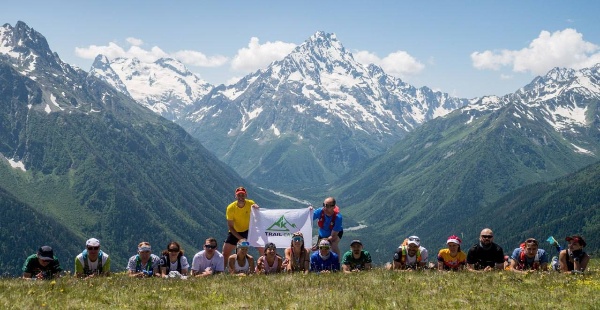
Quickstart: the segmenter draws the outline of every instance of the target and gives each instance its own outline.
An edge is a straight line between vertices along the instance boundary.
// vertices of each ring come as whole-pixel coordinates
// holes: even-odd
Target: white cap
[[[461,241],[457,239],[456,239],[451,238],[447,240],[447,244],[452,243],[454,243],[460,245],[461,243]]]
[[[86,241],[86,246],[100,246],[100,241],[98,239],[94,238],[91,238]]]
[[[321,245],[324,246],[330,246],[330,242],[328,240],[324,239],[322,239],[319,244],[321,247]]]
[[[413,244],[417,246],[420,246],[420,242],[415,240],[410,240],[409,242],[408,240],[408,245]]]

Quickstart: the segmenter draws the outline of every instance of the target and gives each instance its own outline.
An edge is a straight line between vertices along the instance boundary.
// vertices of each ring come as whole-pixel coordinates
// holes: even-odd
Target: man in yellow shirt
[[[223,250],[224,264],[227,264],[228,258],[236,247],[239,240],[248,238],[248,234],[251,208],[256,208],[260,207],[252,200],[246,198],[248,193],[244,187],[238,187],[235,191],[236,200],[227,206],[226,213],[226,217],[229,231],[225,242],[223,246]],[[257,248],[261,256],[263,253],[263,248]]]

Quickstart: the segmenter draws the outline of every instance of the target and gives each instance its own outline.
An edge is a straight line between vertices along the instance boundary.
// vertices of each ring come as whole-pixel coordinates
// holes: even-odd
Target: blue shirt
[[[540,265],[549,262],[547,252],[543,249],[538,249],[537,256],[538,254],[539,263]],[[513,252],[511,256],[511,259],[516,260],[518,264],[520,262],[521,248],[516,248]],[[524,266],[526,268],[532,268],[533,265],[535,261],[535,257],[530,258],[525,255],[525,259]]]
[[[334,252],[330,251],[330,254],[327,260],[323,260],[319,254],[318,250],[311,255],[310,260],[310,271],[317,272],[325,270],[338,271],[340,270],[340,265],[338,255]]]
[[[339,232],[343,230],[342,223],[342,217],[341,213],[336,214],[336,218],[333,229],[330,229],[331,223],[333,216],[324,215],[324,223],[323,228],[319,227],[319,237],[325,238],[331,236],[332,231],[336,231]],[[313,220],[320,220],[321,214],[323,212],[323,208],[318,208],[313,214]]]

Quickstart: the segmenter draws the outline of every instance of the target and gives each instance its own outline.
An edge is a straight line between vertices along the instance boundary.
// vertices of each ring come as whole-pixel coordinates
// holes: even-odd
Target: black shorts
[[[225,241],[225,243],[226,243],[238,246],[237,245],[239,239],[234,236],[231,232],[229,232]],[[247,239],[248,237],[248,231],[243,231],[245,232],[238,232],[242,237]]]
[[[319,236],[318,235],[317,246],[321,240],[322,239],[327,238],[329,237],[325,237]],[[342,230],[338,232],[338,238],[341,239],[343,234],[343,230]]]

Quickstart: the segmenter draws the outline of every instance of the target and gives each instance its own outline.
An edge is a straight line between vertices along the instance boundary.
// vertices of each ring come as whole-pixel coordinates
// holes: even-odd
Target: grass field
[[[240,277],[220,275],[209,278],[180,279],[132,279],[121,273],[107,278],[98,278],[83,280],[68,276],[52,281],[27,281],[19,279],[0,279],[0,309],[85,309],[90,308],[119,309],[305,309],[523,309],[600,309],[600,278],[596,260],[591,267],[585,275],[546,273],[517,274],[510,272],[471,273],[467,272],[452,273],[432,271],[412,272],[389,271],[378,268],[368,272],[349,274],[287,274]]]

